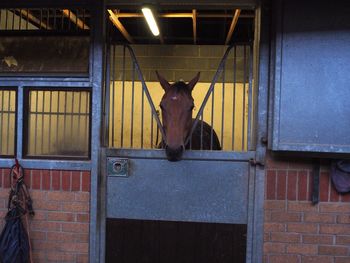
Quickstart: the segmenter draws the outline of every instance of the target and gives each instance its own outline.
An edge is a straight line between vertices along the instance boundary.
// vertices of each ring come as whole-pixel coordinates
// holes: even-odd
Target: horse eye
[[[191,106],[190,111],[192,111],[193,110],[195,106]]]
[[[164,110],[164,107],[161,105],[159,105],[161,110],[165,111]]]

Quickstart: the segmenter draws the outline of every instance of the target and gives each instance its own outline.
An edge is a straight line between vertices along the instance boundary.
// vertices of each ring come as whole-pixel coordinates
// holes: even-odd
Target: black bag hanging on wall
[[[27,232],[23,225],[21,218],[23,213],[19,207],[14,207],[7,213],[6,218],[6,223],[0,237],[0,263],[25,263],[29,262],[30,254],[29,240],[28,237]]]
[[[35,216],[33,211],[32,202],[24,182],[24,177],[23,168],[18,163],[11,168],[10,178],[11,184],[11,189],[8,204],[8,211],[5,218],[6,222],[0,236],[0,263],[27,263],[31,262],[31,248],[27,230],[22,223],[22,216],[27,220],[26,215],[27,211],[31,216]]]
[[[336,189],[338,193],[346,193],[350,192],[350,160],[337,160],[332,162],[331,167],[331,179],[335,188]]]

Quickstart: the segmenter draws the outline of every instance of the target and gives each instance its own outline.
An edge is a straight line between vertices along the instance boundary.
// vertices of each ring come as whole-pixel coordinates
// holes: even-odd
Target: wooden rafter
[[[196,44],[197,40],[197,10],[195,9],[193,9],[192,12],[193,29],[193,44]]]
[[[35,24],[40,26],[42,28],[49,30],[53,29],[47,24],[33,15],[28,9],[17,9],[17,11],[21,13],[22,16]]]
[[[228,14],[216,13],[218,14],[212,13],[198,13],[197,11],[197,15],[196,13],[197,18],[230,18],[234,17],[234,14]],[[193,11],[192,13],[188,12],[190,13],[166,13],[158,14],[157,16],[161,18],[192,18],[193,16]],[[118,13],[118,18],[139,18],[143,17],[143,14],[139,13]],[[240,14],[240,18],[254,18],[254,15],[250,14]]]
[[[133,38],[132,38],[128,32],[119,20],[118,17],[112,10],[108,9],[109,17],[112,22],[117,28],[121,33],[129,42],[133,44],[134,42]]]
[[[233,33],[237,23],[238,19],[240,15],[241,11],[240,9],[236,9],[230,26],[225,42],[225,45],[227,45],[231,39]]]
[[[89,26],[87,25],[70,10],[68,9],[63,9],[62,11],[63,15],[67,17],[81,29],[86,30],[90,29],[89,28]]]

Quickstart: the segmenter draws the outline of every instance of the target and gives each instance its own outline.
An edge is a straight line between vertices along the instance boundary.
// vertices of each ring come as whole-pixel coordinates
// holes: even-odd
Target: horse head
[[[192,91],[199,79],[200,73],[197,74],[192,80],[187,83],[180,81],[171,84],[156,72],[158,78],[161,85],[165,92],[161,101],[160,106],[162,113],[162,121],[166,139],[162,142],[166,152],[167,159],[170,161],[178,161],[180,160],[185,149],[185,141],[188,136],[192,126],[192,113],[194,106],[194,101],[192,95]]]

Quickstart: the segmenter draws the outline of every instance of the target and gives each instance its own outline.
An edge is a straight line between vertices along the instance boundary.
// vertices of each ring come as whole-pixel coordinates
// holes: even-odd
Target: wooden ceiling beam
[[[133,39],[125,28],[119,20],[119,18],[118,20],[119,14],[115,14],[112,10],[108,9],[109,17],[109,18],[114,25],[129,42],[129,43],[133,44],[135,43],[134,39]]]
[[[168,13],[158,14],[157,16],[161,18],[193,18],[193,12],[191,13]],[[216,14],[212,13],[213,14],[205,13],[201,13],[197,12],[197,18],[233,18],[235,14],[224,14],[220,13]],[[143,14],[139,13],[118,13],[117,16],[119,18],[143,18]],[[240,14],[240,18],[254,18],[254,14]]]
[[[197,10],[195,9],[193,9],[192,12],[193,29],[193,44],[196,44],[197,42]]]
[[[35,16],[27,9],[17,9],[16,11],[20,13],[23,17],[24,18],[28,19],[28,21],[32,22],[36,25],[41,26],[39,27],[49,30],[53,29],[51,27],[41,20],[39,19]]]
[[[62,12],[65,17],[69,18],[72,22],[76,24],[78,28],[85,30],[89,30],[90,29],[88,25],[87,25],[70,10],[68,9],[63,9]]]
[[[225,45],[227,45],[231,39],[232,37],[232,35],[237,24],[238,19],[240,15],[241,11],[240,9],[236,9],[230,26],[225,42]]]

